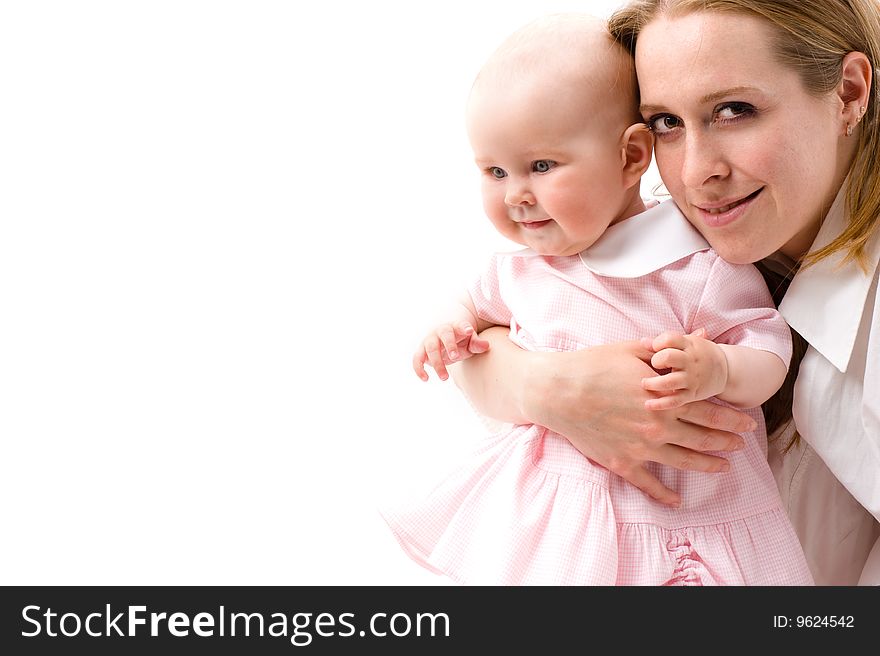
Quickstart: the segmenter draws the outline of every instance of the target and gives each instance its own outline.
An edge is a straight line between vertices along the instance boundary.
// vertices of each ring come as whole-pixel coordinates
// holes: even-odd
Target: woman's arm
[[[509,327],[495,326],[480,333],[480,337],[489,342],[491,355],[485,353],[449,367],[454,381],[475,406],[480,413],[497,420],[516,424],[533,423],[524,407],[526,402],[523,381],[531,359],[537,363],[544,354],[537,352],[525,352],[508,339]]]
[[[563,353],[525,352],[509,341],[506,328],[491,328],[481,334],[492,344],[490,350],[454,366],[452,377],[478,410],[489,417],[513,423],[536,423],[567,437],[578,450],[661,502],[674,505],[680,502],[678,494],[667,488],[643,467],[646,462],[651,461],[678,468],[710,472],[725,471],[729,466],[725,459],[707,454],[702,451],[731,451],[742,447],[742,438],[735,433],[751,430],[755,424],[747,414],[706,401],[695,402],[672,410],[649,411],[643,403],[653,395],[641,387],[641,379],[657,373],[647,364],[654,353],[634,341]]]

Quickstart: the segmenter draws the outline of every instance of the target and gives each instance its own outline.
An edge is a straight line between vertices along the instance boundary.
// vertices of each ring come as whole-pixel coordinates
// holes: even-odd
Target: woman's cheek
[[[681,165],[680,156],[678,150],[665,144],[655,143],[654,156],[661,179],[667,191],[675,197],[681,191],[682,187],[681,176],[680,177]],[[683,198],[679,199],[683,202]]]
[[[768,181],[776,174],[782,172],[791,165],[791,157],[796,154],[789,152],[787,140],[779,137],[783,135],[771,133],[762,133],[741,134],[739,139],[733,138],[729,140],[726,146],[731,166],[737,172],[757,181]]]

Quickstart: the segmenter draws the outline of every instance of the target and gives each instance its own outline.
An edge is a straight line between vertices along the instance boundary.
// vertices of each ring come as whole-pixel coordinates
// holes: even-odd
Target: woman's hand
[[[499,420],[542,425],[568,438],[578,450],[662,503],[673,505],[680,503],[680,495],[666,487],[643,466],[650,461],[681,469],[709,472],[727,471],[729,465],[725,459],[704,453],[708,451],[730,451],[742,448],[743,441],[738,433],[754,429],[754,421],[747,414],[707,401],[699,401],[669,410],[653,411],[645,409],[645,401],[656,396],[641,386],[642,378],[657,375],[648,363],[654,353],[637,342],[628,342],[563,353],[525,352],[508,341],[505,329],[490,329],[482,334],[492,344],[488,353],[470,358],[455,373],[455,379],[479,411]]]

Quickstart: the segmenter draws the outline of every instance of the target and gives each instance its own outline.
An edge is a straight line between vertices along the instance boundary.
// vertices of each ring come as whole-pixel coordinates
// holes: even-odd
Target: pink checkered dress
[[[728,455],[730,472],[722,474],[688,472],[651,463],[650,470],[667,486],[681,493],[682,507],[674,510],[654,501],[630,484],[583,456],[563,437],[537,425],[517,425],[484,440],[467,460],[423,498],[382,513],[408,554],[424,566],[464,584],[615,585],[809,585],[813,583],[799,543],[785,514],[766,457],[766,438],[761,411],[749,411],[760,427],[745,436],[746,448]],[[788,362],[791,350],[788,326],[773,307],[764,282],[754,266],[728,264],[706,247],[645,274],[629,278],[600,275],[588,267],[589,257],[545,257],[528,250],[494,257],[483,277],[469,290],[481,318],[511,327],[510,338],[527,350],[564,351],[656,335],[669,329],[686,333],[703,326],[711,340],[772,351]]]

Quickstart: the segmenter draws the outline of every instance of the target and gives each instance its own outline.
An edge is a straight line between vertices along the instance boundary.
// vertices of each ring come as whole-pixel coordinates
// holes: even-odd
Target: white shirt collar
[[[867,297],[880,257],[880,238],[875,235],[867,244],[868,270],[867,274],[854,260],[841,265],[844,254],[838,253],[800,271],[795,276],[779,308],[786,321],[815,349],[841,372],[845,373],[853,350]],[[827,215],[811,248],[811,252],[827,245],[846,228],[848,217],[846,209],[844,184]]]
[[[649,274],[696,252],[709,249],[709,244],[687,220],[672,200],[668,200],[656,206],[608,227],[598,240],[578,255],[586,267],[598,275],[622,278],[635,278]]]

